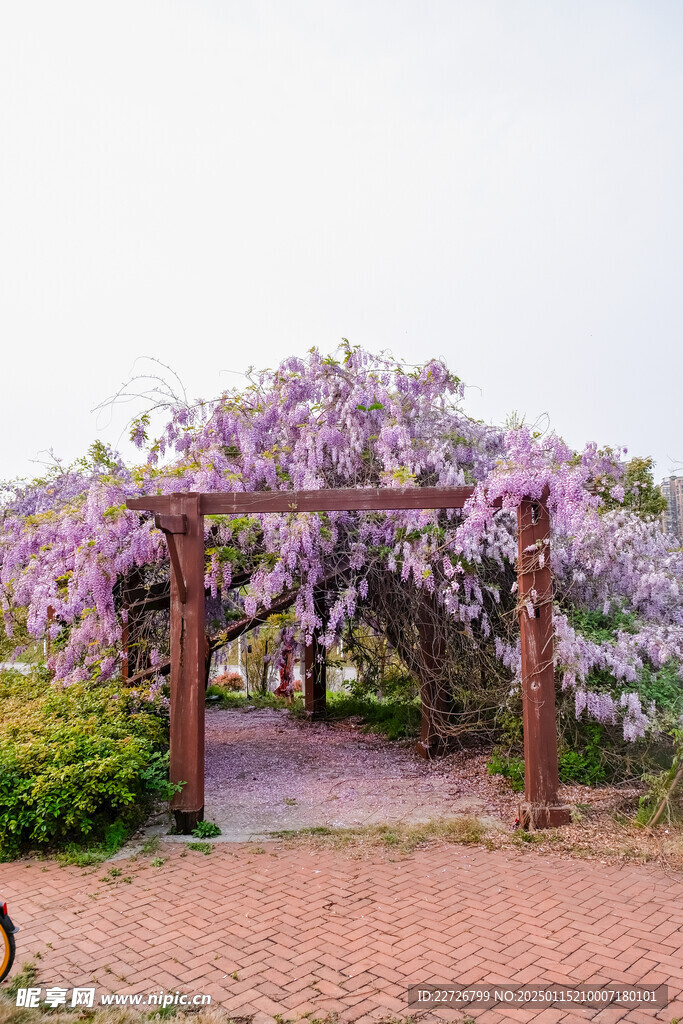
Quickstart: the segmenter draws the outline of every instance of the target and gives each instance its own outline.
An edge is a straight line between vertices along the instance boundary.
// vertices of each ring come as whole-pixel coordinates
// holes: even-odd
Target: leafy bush
[[[240,673],[228,671],[216,677],[212,683],[212,687],[230,691],[240,691],[244,689],[244,682]]]
[[[414,678],[399,665],[389,664],[383,671],[381,675],[366,669],[356,679],[346,682],[345,686],[352,696],[365,700],[375,698],[380,701],[386,700],[393,703],[412,703],[419,694],[419,688],[416,684]]]
[[[641,824],[653,826],[658,824],[683,821],[683,727],[673,730],[675,750],[671,765],[668,769],[655,773],[649,773],[644,776],[644,780],[649,790],[640,798],[637,819]]]
[[[0,857],[14,856],[30,844],[63,849],[74,843],[99,842],[115,849],[142,814],[153,796],[170,797],[172,790],[168,781],[168,724],[164,698],[137,690],[119,689],[115,683],[96,684],[78,683],[59,689],[37,674],[27,677],[11,670],[0,675]]]

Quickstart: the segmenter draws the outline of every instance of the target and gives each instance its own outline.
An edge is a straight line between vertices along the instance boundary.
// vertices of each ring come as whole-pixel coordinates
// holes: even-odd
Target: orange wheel
[[[0,924],[0,982],[6,977],[12,966],[15,955],[15,941],[14,934],[6,931],[2,924]]]

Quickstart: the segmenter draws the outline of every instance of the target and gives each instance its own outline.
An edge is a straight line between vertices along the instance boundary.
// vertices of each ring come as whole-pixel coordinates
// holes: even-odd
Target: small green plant
[[[287,699],[269,692],[264,694],[258,692],[249,694],[230,692],[219,687],[209,686],[206,692],[206,698],[209,706],[225,709],[246,710],[253,708],[260,709],[287,709],[294,714],[303,709],[303,699],[301,693],[295,693],[292,704],[288,703]]]
[[[537,833],[529,832],[523,829],[516,829],[512,834],[512,840],[521,845],[539,843],[543,841],[543,837]]]
[[[213,838],[222,835],[221,830],[219,826],[213,822],[202,820],[195,827],[192,831],[192,836],[203,839]]]
[[[511,756],[506,756],[498,752],[494,752],[489,759],[487,766],[488,773],[491,775],[500,775],[508,779],[514,792],[522,792],[524,789],[524,762],[522,758]]]
[[[214,847],[211,843],[201,842],[192,842],[187,844],[188,850],[199,852],[205,855],[208,855],[213,852]]]
[[[680,821],[683,810],[682,792],[683,788],[683,729],[677,727],[673,731],[674,745],[674,754],[668,769],[655,773],[648,773],[643,777],[648,786],[648,792],[640,798],[637,820],[642,824],[652,827],[664,822]]]
[[[148,855],[154,854],[159,850],[160,842],[159,837],[155,835],[147,838],[143,843],[141,847],[141,854]]]
[[[150,866],[154,867],[158,867],[162,866],[165,862],[165,858],[159,857],[154,857],[150,862]]]

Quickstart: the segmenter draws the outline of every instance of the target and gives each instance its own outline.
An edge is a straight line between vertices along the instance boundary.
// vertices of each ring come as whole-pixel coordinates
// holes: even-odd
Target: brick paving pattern
[[[106,883],[111,864],[85,869],[32,860],[0,865],[0,889],[20,927],[17,966],[38,952],[39,981],[46,984],[96,984],[102,991],[129,992],[167,991],[204,992],[234,1016],[253,1015],[254,1024],[267,1024],[278,1013],[286,1020],[337,1012],[341,1021],[370,1022],[384,1015],[409,1016],[404,994],[411,983],[458,981],[470,983],[669,983],[672,1002],[664,1011],[612,1007],[600,1011],[539,1008],[474,1009],[470,1015],[486,1024],[514,1020],[541,1024],[592,1019],[600,1023],[670,1021],[683,1015],[683,881],[653,867],[615,866],[538,855],[439,845],[394,859],[379,851],[362,860],[328,849],[217,844],[209,856],[169,842],[160,849],[164,864],[154,868],[147,857],[114,862],[121,875]],[[463,1020],[461,1010],[427,1011],[423,1021]]]

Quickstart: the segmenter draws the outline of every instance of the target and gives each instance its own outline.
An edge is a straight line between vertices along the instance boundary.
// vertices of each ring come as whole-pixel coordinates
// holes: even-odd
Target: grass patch
[[[205,855],[208,855],[212,853],[214,848],[213,844],[205,842],[192,842],[187,844],[187,849],[192,851],[199,852]]]
[[[25,962],[22,966],[22,970],[11,977],[7,986],[6,993],[12,998],[16,997],[18,990],[22,988],[28,988],[34,985],[38,975],[38,971],[36,965],[31,962]]]
[[[421,707],[419,699],[411,700],[380,700],[372,696],[362,696],[341,692],[327,693],[327,716],[329,720],[340,720],[352,717],[361,718],[361,726],[365,731],[383,735],[390,740],[415,739],[419,734],[421,715]]]
[[[339,721],[350,718],[358,718],[364,731],[380,734],[391,740],[414,739],[419,735],[421,708],[419,699],[379,699],[373,696],[328,691],[326,699],[328,721]],[[306,716],[303,698],[300,693],[295,693],[292,701],[270,693],[265,695],[255,694],[234,693],[216,686],[210,686],[206,692],[208,705],[225,709],[246,710],[250,708],[288,710],[296,718],[303,720]]]
[[[550,833],[546,833],[545,836],[538,832],[531,832],[519,828],[514,830],[511,836],[511,841],[520,846],[542,843],[546,839],[554,839]]]
[[[462,845],[477,845],[484,842],[489,830],[483,822],[473,816],[449,819],[437,819],[424,823],[414,824],[396,823],[344,828],[340,827],[316,826],[293,830],[282,830],[270,833],[273,838],[290,841],[305,840],[318,840],[336,849],[346,849],[355,847],[384,848],[403,853],[409,853],[431,842],[439,841]]]
[[[390,740],[414,739],[419,735],[421,708],[419,699],[394,700],[388,699],[380,700],[373,696],[361,696],[349,693],[328,691],[326,700],[327,706],[327,721],[339,721],[350,718],[359,718],[362,730],[383,735]],[[270,693],[265,695],[236,693],[228,691],[216,686],[210,686],[206,692],[208,705],[225,709],[245,710],[249,708],[287,710],[296,718],[305,719],[306,715],[302,694],[296,692],[291,702],[287,699]]]
[[[316,826],[270,833],[271,838],[288,844],[305,843],[319,844],[355,856],[367,854],[371,856],[381,850],[391,854],[408,854],[433,842],[480,846],[490,851],[516,850],[560,853],[572,857],[616,863],[624,862],[639,863],[657,862],[670,869],[683,870],[683,828],[670,827],[666,835],[638,827],[632,818],[618,823],[605,811],[582,816],[581,821],[563,828],[527,832],[521,829],[512,831],[503,824],[490,826],[475,817],[437,819],[421,824],[392,823],[351,828]]]
[[[87,1010],[82,1007],[53,1010],[48,1008],[25,1009],[14,1005],[2,992],[0,996],[0,1024],[74,1024],[81,1021],[90,1024],[142,1024],[169,1019],[190,1024],[251,1024],[254,1014],[235,1016],[224,1011],[220,1005],[184,1008],[180,1006],[161,1007],[154,1009],[99,1007]],[[309,1015],[300,1019],[307,1024],[338,1024],[338,1014],[324,1014],[320,1016]],[[415,1024],[417,1018],[411,1017],[399,1019],[392,1015],[379,1018],[375,1024]],[[289,1012],[283,1009],[283,1013],[275,1015],[274,1019],[282,1024],[294,1024]],[[231,976],[237,981],[236,973]]]
[[[56,855],[58,862],[65,865],[88,866],[99,863],[113,856],[125,843],[133,831],[144,821],[146,814],[146,807],[142,806],[137,809],[137,814],[132,810],[127,814],[125,820],[118,819],[105,829],[104,840],[100,843],[82,846],[77,843],[69,843],[66,848]]]

